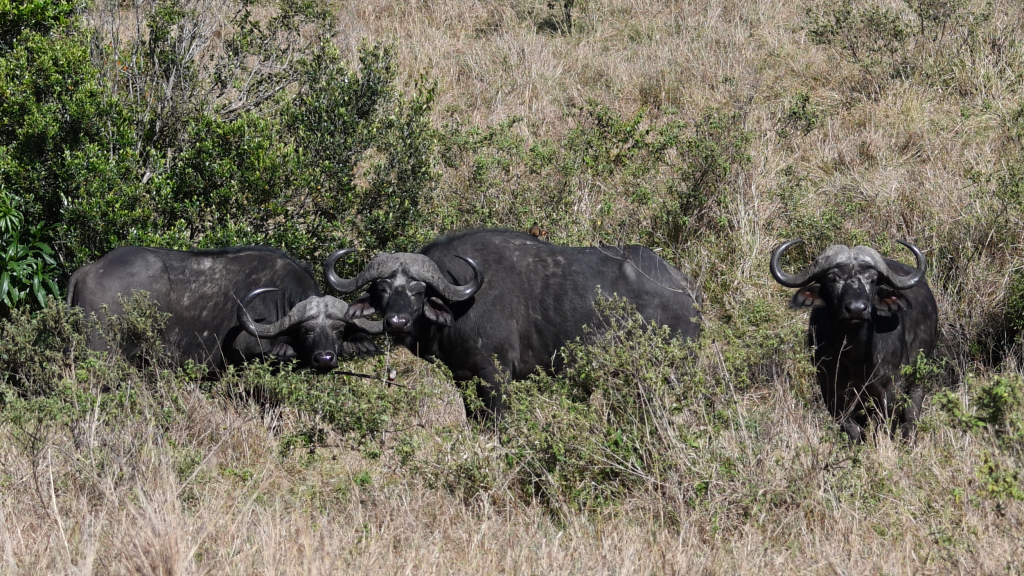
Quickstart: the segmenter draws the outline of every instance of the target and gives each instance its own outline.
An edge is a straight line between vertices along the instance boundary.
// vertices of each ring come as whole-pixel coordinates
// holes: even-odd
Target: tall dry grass
[[[223,574],[446,573],[951,573],[1016,573],[1020,568],[1022,508],[1018,502],[986,501],[971,497],[981,450],[970,438],[946,428],[924,433],[914,447],[897,445],[882,436],[868,449],[855,451],[831,438],[831,422],[796,399],[785,381],[776,388],[736,397],[740,413],[757,414],[767,403],[776,417],[756,443],[743,428],[727,432],[705,449],[730,452],[738,466],[737,476],[717,478],[707,500],[693,504],[682,492],[636,497],[619,507],[556,519],[539,504],[518,504],[500,487],[469,501],[430,487],[388,457],[373,462],[342,448],[320,448],[314,457],[301,452],[281,457],[277,440],[257,411],[186,388],[181,390],[182,416],[164,429],[143,412],[114,422],[86,421],[88,433],[76,441],[70,430],[39,425],[34,438],[9,424],[3,430],[2,551],[5,572],[12,574]],[[688,466],[701,467],[704,455],[692,452],[683,456]],[[155,397],[142,397],[156,409],[162,405]],[[197,463],[191,472],[182,462]]]

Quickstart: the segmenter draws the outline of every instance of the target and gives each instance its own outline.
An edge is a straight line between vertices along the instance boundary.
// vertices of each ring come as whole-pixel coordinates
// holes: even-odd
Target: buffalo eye
[[[423,294],[426,290],[426,284],[418,281],[414,281],[409,284],[409,288],[408,290],[411,295],[418,295]]]

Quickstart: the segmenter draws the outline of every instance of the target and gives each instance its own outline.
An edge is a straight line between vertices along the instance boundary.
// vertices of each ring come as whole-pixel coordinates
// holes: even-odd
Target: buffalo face
[[[902,291],[914,286],[924,277],[926,262],[919,250],[911,244],[899,241],[914,253],[918,264],[914,272],[908,276],[899,276],[890,270],[878,252],[869,247],[861,246],[851,248],[841,245],[834,245],[825,250],[810,267],[798,274],[791,276],[782,271],[779,262],[785,251],[801,241],[793,240],[778,247],[772,255],[770,270],[777,281],[784,286],[798,288],[789,305],[793,308],[823,304],[834,322],[845,324],[855,324],[871,321],[873,313],[887,315],[910,306]]]
[[[450,326],[454,316],[445,302],[458,302],[472,297],[483,284],[484,274],[472,260],[460,257],[474,270],[474,280],[465,285],[456,285],[445,279],[435,263],[424,255],[409,253],[378,253],[354,279],[341,279],[334,270],[337,259],[352,250],[340,250],[325,261],[325,275],[329,284],[340,293],[354,292],[369,284],[368,293],[350,305],[346,319],[364,318],[378,311],[383,315],[383,328],[385,332],[405,341],[410,341],[421,328],[424,321],[441,326]]]
[[[349,356],[373,352],[376,348],[365,334],[345,340],[341,337],[352,324],[370,335],[382,332],[379,323],[347,320],[348,304],[332,296],[312,296],[294,306],[286,316],[273,323],[265,324],[255,322],[246,310],[246,306],[260,294],[277,290],[273,288],[262,288],[251,292],[237,308],[238,321],[245,331],[256,338],[267,339],[286,337],[287,342],[280,342],[272,348],[271,354],[283,359],[295,358],[321,372],[327,372],[337,367],[339,356]]]

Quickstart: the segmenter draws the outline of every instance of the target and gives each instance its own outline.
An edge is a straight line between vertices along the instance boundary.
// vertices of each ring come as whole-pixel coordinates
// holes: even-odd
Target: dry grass
[[[313,458],[301,451],[283,458],[259,412],[188,389],[182,391],[183,415],[163,430],[144,413],[113,422],[85,420],[87,433],[75,441],[70,429],[41,426],[33,443],[12,425],[0,429],[3,490],[0,505],[3,563],[8,574],[324,574],[347,573],[894,573],[1018,573],[1024,506],[973,497],[981,449],[967,435],[941,428],[923,434],[914,448],[896,445],[882,437],[866,451],[853,451],[830,436],[831,423],[796,399],[783,382],[777,388],[737,397],[739,412],[751,415],[770,405],[776,417],[757,442],[743,428],[726,432],[705,449],[729,453],[738,468],[737,477],[719,476],[704,499],[691,500],[685,482],[661,495],[636,497],[618,508],[556,520],[540,506],[517,504],[501,487],[468,502],[428,486],[388,457],[373,462],[342,448],[321,448]],[[707,465],[705,453],[682,450],[683,468]],[[200,462],[192,472],[181,463]]]
[[[540,504],[522,504],[503,484],[469,501],[438,488],[401,466],[389,450],[378,460],[339,446],[281,456],[277,446],[299,417],[285,411],[274,424],[252,407],[185,389],[181,417],[162,428],[145,411],[121,421],[85,420],[80,428],[40,426],[34,439],[13,423],[0,426],[0,570],[10,574],[642,573],[1018,574],[1024,571],[1024,503],[985,497],[979,469],[991,449],[979,437],[949,428],[933,405],[915,446],[897,445],[882,436],[862,451],[837,438],[804,369],[786,373],[735,393],[735,411],[760,422],[756,434],[741,426],[727,429],[697,448],[679,445],[680,475],[673,490],[632,496],[618,507],[557,517]],[[966,174],[997,171],[1006,158],[1006,117],[1022,102],[1020,70],[1024,69],[1024,8],[1010,0],[993,1],[990,44],[928,82],[867,73],[828,48],[811,44],[801,24],[811,1],[578,0],[574,34],[537,30],[551,12],[544,0],[339,1],[337,41],[353,58],[362,39],[395,39],[406,83],[423,73],[439,82],[437,121],[485,127],[518,115],[524,119],[515,129],[530,142],[562,136],[575,125],[576,110],[592,98],[625,115],[649,106],[652,120],[696,121],[709,106],[741,110],[752,137],[751,163],[737,179],[733,214],[739,226],[726,306],[757,298],[782,304],[787,296],[766,275],[767,254],[778,242],[780,204],[773,192],[786,185],[788,168],[809,182],[808,210],[822,212],[851,197],[867,207],[852,214],[846,228],[865,238],[912,238],[929,254],[973,254],[969,260],[935,259],[933,271],[952,280],[933,283],[942,313],[943,354],[952,361],[952,386],[967,374],[1020,373],[1013,363],[996,369],[964,351],[979,328],[998,314],[1024,235],[1020,221],[1011,223],[999,247],[986,245],[984,218],[993,207]],[[433,431],[463,426],[448,383],[436,382],[413,358],[395,353],[406,383],[448,389],[449,403],[417,412],[431,454],[456,460],[475,448],[432,437]],[[822,117],[809,133],[780,134],[785,110],[799,92],[807,93]],[[452,202],[465,191],[465,172],[446,168],[436,203]],[[695,246],[682,264],[697,275],[717,275],[716,256]],[[582,231],[598,216],[598,201],[582,192],[575,200]],[[697,477],[711,479],[704,497],[694,497]],[[692,419],[711,421],[709,408],[691,407]],[[717,469],[724,457],[737,468],[730,476]]]

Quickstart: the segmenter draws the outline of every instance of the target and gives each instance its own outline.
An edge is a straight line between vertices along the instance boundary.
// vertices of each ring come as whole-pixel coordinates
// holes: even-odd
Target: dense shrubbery
[[[943,82],[964,58],[971,58],[972,51],[984,48],[983,28],[991,16],[992,5],[973,6],[969,0],[910,0],[893,5],[867,0],[844,0],[840,2],[820,6],[817,10],[809,11],[805,24],[811,40],[816,43],[833,47],[850,61],[860,66],[868,73],[886,73],[894,75],[922,74],[933,81]]]
[[[27,284],[38,299],[56,291],[49,282],[119,245],[134,244],[187,248],[259,243],[281,247],[302,258],[316,260],[338,245],[360,244],[372,249],[405,248],[421,241],[420,203],[433,189],[434,135],[428,119],[434,92],[427,80],[408,98],[397,89],[393,49],[383,45],[362,47],[358,71],[347,68],[327,35],[331,20],[319,4],[281,1],[270,19],[258,20],[247,5],[219,28],[199,0],[168,0],[135,5],[136,24],[150,32],[125,38],[110,35],[108,29],[88,30],[76,14],[74,2],[5,10],[0,45],[0,185],[5,213],[4,242],[27,248],[6,258],[13,279],[8,306],[23,302]],[[112,5],[104,14],[114,30],[125,12]],[[223,51],[201,50],[215,36],[222,39]]]

